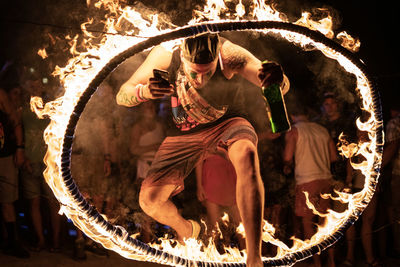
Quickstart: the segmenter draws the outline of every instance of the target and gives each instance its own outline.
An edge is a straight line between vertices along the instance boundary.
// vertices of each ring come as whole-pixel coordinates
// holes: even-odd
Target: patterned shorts
[[[172,195],[176,195],[184,189],[184,180],[191,172],[201,160],[203,160],[211,154],[219,154],[228,159],[227,152],[229,147],[235,142],[242,139],[247,139],[257,146],[258,139],[254,129],[248,121],[243,118],[235,117],[226,120],[216,125],[209,128],[203,129],[197,132],[179,136],[167,137],[161,145],[150,168],[147,178],[143,181],[142,188],[165,185],[176,185],[176,188]]]

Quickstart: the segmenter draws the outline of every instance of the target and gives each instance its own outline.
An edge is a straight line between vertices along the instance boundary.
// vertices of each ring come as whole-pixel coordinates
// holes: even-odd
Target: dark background
[[[56,65],[64,66],[69,55],[66,37],[81,34],[80,25],[90,17],[99,17],[103,15],[100,11],[87,7],[85,0],[6,0],[1,2],[0,15],[0,39],[1,43],[0,56],[0,67],[7,61],[13,61],[18,68],[25,66],[37,69],[45,77],[51,78],[50,74]],[[301,11],[319,7],[327,7],[331,9],[335,24],[334,28],[335,32],[345,31],[361,40],[361,49],[356,54],[367,66],[377,83],[381,94],[385,121],[389,118],[388,111],[389,106],[400,102],[398,96],[400,69],[399,65],[400,53],[397,38],[400,24],[397,18],[397,11],[393,1],[385,1],[375,2],[356,0],[331,0],[327,1],[281,0],[277,8],[288,15],[292,22],[301,16]],[[308,85],[321,86],[320,90],[334,90],[341,86],[346,86],[348,81],[349,90],[353,89],[350,84],[351,80],[336,70],[335,61],[323,59],[315,51],[308,55],[285,41],[276,40],[269,38],[259,42],[249,36],[238,33],[232,36],[236,42],[245,43],[247,48],[252,47],[251,51],[261,55],[265,54],[283,64],[294,88],[291,92],[298,92],[307,103],[318,106],[317,98],[318,94]],[[187,7],[184,0],[144,0],[146,5],[159,9],[170,15],[175,25],[184,26],[191,16],[190,10],[203,1],[189,1]],[[49,57],[44,60],[37,55],[37,51],[45,47]],[[320,83],[326,76],[328,83]],[[134,1],[125,0],[129,5]],[[329,73],[332,69],[336,73]]]
[[[86,1],[80,0],[11,0],[2,2],[0,10],[1,47],[0,62],[11,60],[18,66],[34,66],[48,77],[56,65],[64,66],[68,56],[67,45],[64,38],[68,35],[73,36],[81,34],[80,25],[90,17],[101,17],[102,13],[86,6]],[[288,15],[291,21],[300,16],[302,10],[307,10],[318,7],[330,7],[335,23],[334,27],[335,33],[345,31],[361,40],[361,48],[356,54],[366,65],[377,82],[382,99],[385,116],[388,108],[392,103],[397,102],[396,93],[400,76],[400,69],[398,63],[400,56],[396,35],[400,24],[395,16],[397,12],[393,2],[385,1],[375,2],[356,0],[337,0],[321,1],[286,0],[278,2],[278,9]],[[144,3],[148,6],[160,9],[171,16],[174,23],[180,26],[185,25],[191,16],[190,9],[203,1],[189,1],[187,6],[183,1],[174,0],[166,1],[145,1]],[[37,55],[37,51],[42,48],[46,48],[50,58],[43,60]],[[288,69],[292,77],[299,79],[302,73],[297,74],[294,66]],[[126,4],[134,4],[134,1],[126,0]],[[51,38],[56,41],[53,45]],[[250,1],[243,1],[244,5]],[[289,57],[292,52],[288,51]]]

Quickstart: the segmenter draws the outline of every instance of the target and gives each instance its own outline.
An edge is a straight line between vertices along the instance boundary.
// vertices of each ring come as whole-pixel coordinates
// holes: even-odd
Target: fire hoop
[[[72,204],[68,208],[88,217],[83,223],[88,225],[85,229],[112,241],[104,246],[115,251],[118,246],[120,255],[130,258],[129,255],[140,255],[142,260],[170,265],[189,266],[245,266],[244,262],[225,262],[221,263],[200,261],[193,259],[189,259],[169,254],[161,250],[156,249],[134,238],[130,237],[125,229],[119,226],[114,226],[99,214],[95,207],[91,206],[80,193],[71,175],[71,156],[74,134],[79,118],[90,98],[107,76],[123,62],[130,57],[144,50],[167,41],[194,36],[205,32],[246,31],[282,32],[290,33],[295,43],[298,37],[305,38],[311,42],[317,49],[326,48],[333,54],[338,55],[335,59],[339,62],[344,61],[354,67],[353,73],[359,82],[363,83],[368,89],[366,93],[361,95],[363,105],[370,107],[373,127],[373,137],[372,144],[369,148],[374,155],[373,162],[369,166],[371,173],[366,198],[361,205],[352,208],[350,213],[340,227],[326,235],[323,241],[317,244],[312,244],[303,250],[290,252],[279,258],[264,259],[264,266],[290,266],[296,262],[312,256],[332,245],[344,235],[345,230],[355,222],[368,204],[374,192],[379,177],[383,148],[383,130],[382,113],[379,94],[366,67],[360,59],[337,43],[320,33],[301,26],[285,22],[267,21],[230,21],[217,23],[204,23],[180,28],[173,31],[152,37],[131,47],[113,58],[100,70],[79,99],[72,112],[64,135],[61,156],[61,181],[67,189],[70,196],[77,204]],[[102,242],[100,238],[95,241]]]

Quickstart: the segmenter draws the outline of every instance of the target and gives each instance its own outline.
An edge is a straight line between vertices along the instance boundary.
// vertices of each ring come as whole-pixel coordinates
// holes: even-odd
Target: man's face
[[[195,88],[202,88],[211,78],[215,72],[217,65],[218,62],[217,57],[213,62],[206,64],[198,64],[190,62],[182,57],[183,67],[184,72],[186,76],[187,76],[191,85]]]
[[[20,87],[15,87],[11,89],[9,93],[9,96],[11,100],[14,104],[19,104],[17,103],[21,101],[21,97],[22,91]]]
[[[338,104],[336,100],[332,98],[326,98],[324,102],[323,103],[323,108],[327,116],[332,116],[338,113]]]

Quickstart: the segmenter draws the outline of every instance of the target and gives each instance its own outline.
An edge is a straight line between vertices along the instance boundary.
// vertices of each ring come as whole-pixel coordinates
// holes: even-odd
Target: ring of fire
[[[124,228],[113,225],[97,212],[96,208],[90,205],[80,193],[71,175],[71,153],[75,129],[80,116],[90,98],[97,88],[110,73],[128,58],[144,50],[164,42],[193,36],[205,32],[244,31],[260,31],[266,33],[276,33],[281,35],[289,41],[303,45],[311,45],[322,52],[328,57],[335,59],[349,72],[355,75],[357,79],[357,88],[360,92],[363,108],[371,113],[367,122],[357,121],[358,128],[368,132],[370,142],[358,145],[358,151],[363,151],[369,155],[364,163],[357,167],[362,171],[366,179],[364,190],[358,193],[362,200],[356,200],[352,194],[341,193],[341,197],[348,200],[349,207],[346,214],[341,216],[333,212],[329,214],[330,219],[336,218],[337,229],[320,229],[308,245],[297,248],[288,248],[281,257],[263,259],[265,266],[289,266],[300,260],[307,258],[334,244],[344,233],[347,228],[356,221],[371,199],[379,176],[383,147],[383,129],[382,114],[379,95],[364,64],[349,51],[320,33],[301,26],[285,22],[267,21],[228,21],[218,23],[205,23],[188,26],[155,36],[133,46],[111,59],[101,70],[91,82],[79,99],[70,115],[63,139],[58,172],[54,180],[62,185],[66,192],[61,192],[48,182],[62,206],[62,211],[83,231],[105,247],[116,251],[125,257],[139,260],[155,262],[171,265],[195,265],[206,266],[210,265],[227,266],[245,266],[244,262],[227,262],[221,263],[204,261],[176,256],[149,246],[130,236]],[[347,156],[348,151],[344,148],[342,152]]]

